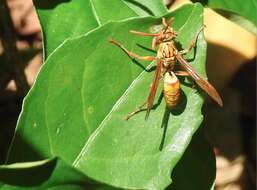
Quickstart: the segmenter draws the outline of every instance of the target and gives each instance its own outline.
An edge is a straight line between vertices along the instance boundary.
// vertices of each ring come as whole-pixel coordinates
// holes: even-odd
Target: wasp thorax
[[[160,47],[158,52],[157,55],[159,58],[165,58],[163,59],[167,58],[170,58],[174,56],[174,50],[172,46],[172,43],[171,42],[168,42],[160,44]]]
[[[163,93],[164,91],[164,96],[166,103],[167,107],[171,108],[177,105],[179,100],[180,94],[180,84],[178,79],[174,73],[172,72],[166,72],[164,76],[164,86]]]
[[[174,51],[173,47],[172,42],[168,42],[160,44],[159,51],[157,53],[157,57],[162,60],[163,60],[163,66],[166,68],[172,69],[176,61],[175,58]]]

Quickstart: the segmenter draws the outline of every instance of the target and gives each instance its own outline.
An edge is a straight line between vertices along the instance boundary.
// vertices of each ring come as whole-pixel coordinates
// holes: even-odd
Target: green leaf
[[[149,1],[146,5],[142,5],[142,3],[134,3],[137,1],[131,0],[126,0],[125,3],[121,0],[110,0],[106,1],[98,0],[78,0],[74,1],[66,0],[54,0],[50,1],[40,0],[34,0],[34,4],[36,8],[41,25],[43,34],[44,46],[44,55],[45,59],[62,43],[67,39],[73,37],[78,36],[91,30],[111,20],[115,21],[132,17],[150,15],[141,9],[149,9],[145,6],[150,6],[152,15],[159,15],[164,14],[167,12],[161,0],[155,1]],[[130,6],[126,5],[129,4]]]
[[[144,120],[145,112],[140,112],[128,121],[123,120],[125,115],[146,99],[151,81],[154,73],[142,68],[148,65],[148,69],[153,67],[155,63],[139,62],[134,62],[120,49],[108,42],[109,38],[115,38],[124,44],[128,49],[141,55],[153,54],[138,45],[149,47],[151,43],[151,38],[138,36],[128,33],[131,29],[148,32],[161,23],[161,18],[132,18],[121,22],[114,22],[108,23],[82,36],[68,40],[61,46],[48,58],[41,71],[33,88],[25,99],[22,112],[20,117],[13,142],[9,154],[9,163],[21,161],[28,161],[57,156],[70,163],[91,178],[105,183],[124,188],[155,189],[163,189],[171,183],[170,174],[173,169],[183,154],[193,135],[202,122],[201,108],[203,100],[198,91],[190,86],[190,81],[182,81],[182,95],[180,105],[174,111],[166,110],[164,100],[153,109],[148,120]],[[202,25],[203,9],[199,3],[194,5],[187,5],[166,16],[169,18],[174,15],[175,19],[173,26],[178,32],[178,39],[183,49],[187,47],[199,29]],[[201,75],[205,77],[206,44],[202,32],[198,39],[195,53],[191,52],[187,57],[192,65]]]
[[[39,18],[42,29],[44,45],[44,57],[47,58],[53,50],[61,44],[67,38],[79,35],[85,32],[89,31],[98,26],[98,24],[95,18],[94,13],[91,7],[90,1],[80,0],[73,1],[67,0],[54,0],[50,1],[38,0],[33,0],[34,4],[36,8]]]
[[[197,132],[193,137],[183,156],[174,169],[172,176],[173,182],[167,190],[182,190],[186,189],[195,190],[210,190],[213,188],[213,184],[215,180],[216,174],[216,162],[214,153],[212,148],[205,139],[202,128],[197,131]]]
[[[215,9],[219,9],[229,11],[235,13],[244,17],[250,20],[253,24],[257,25],[257,1],[255,0],[243,0],[245,1],[239,0],[208,0],[207,2],[202,0],[195,0],[198,1],[203,2],[203,4],[205,4],[211,8]]]
[[[127,5],[139,15],[142,16],[150,16],[148,15],[155,16],[161,16],[167,13],[167,9],[162,0],[123,0]]]
[[[46,189],[60,189],[75,190],[98,189],[115,189],[115,188],[92,180],[87,177],[83,174],[60,159],[55,158],[39,161],[33,162],[17,163],[8,165],[4,165],[0,166],[0,183],[3,183],[0,187],[1,190],[14,190],[27,189],[31,190]]]

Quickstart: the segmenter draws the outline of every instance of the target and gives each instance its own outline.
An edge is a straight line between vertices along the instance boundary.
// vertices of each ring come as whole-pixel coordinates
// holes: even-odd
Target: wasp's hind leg
[[[133,116],[138,113],[144,110],[143,107],[148,103],[146,102],[145,102],[137,108],[132,112],[130,112],[130,113],[126,115],[124,119],[127,120],[128,120]]]
[[[191,75],[186,71],[176,71],[174,72],[176,76],[187,77]],[[192,87],[194,89],[196,89],[197,85],[196,86],[195,82],[193,82]]]
[[[175,73],[174,71],[175,75],[180,76],[190,76],[190,74],[186,71],[175,71]]]

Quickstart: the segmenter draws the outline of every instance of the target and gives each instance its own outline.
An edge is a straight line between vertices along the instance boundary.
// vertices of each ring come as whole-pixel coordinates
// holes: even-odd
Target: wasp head
[[[159,46],[159,44],[174,40],[177,36],[177,32],[170,26],[173,20],[173,16],[167,23],[164,17],[163,20],[163,26],[164,26],[160,31],[153,39],[152,44],[152,48],[155,49],[158,44]]]

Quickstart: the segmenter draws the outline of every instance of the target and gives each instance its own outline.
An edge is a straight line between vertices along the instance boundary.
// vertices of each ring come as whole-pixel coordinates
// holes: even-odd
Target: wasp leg
[[[146,110],[142,108],[146,105],[147,105],[148,101],[145,102],[134,110],[134,111],[126,115],[125,120],[128,120],[129,119],[134,115],[144,110]],[[153,84],[154,83],[151,83],[150,88],[151,89]],[[163,77],[161,74],[160,79]],[[160,104],[159,102],[158,104]]]
[[[190,76],[190,74],[188,72],[184,71],[175,71],[175,73],[174,71],[175,75],[180,76]]]
[[[159,33],[156,34],[146,33],[139,31],[130,30],[131,33],[142,36],[154,36],[154,37],[152,41],[152,48],[150,49],[155,50],[156,46],[156,36],[159,36],[161,34]]]
[[[129,119],[134,115],[143,110],[143,108],[147,103],[148,102],[144,102],[144,103],[137,108],[137,109],[130,113],[126,115],[125,120],[128,120]]]
[[[128,50],[120,43],[112,39],[111,39],[108,41],[119,47],[124,51],[131,57],[136,58],[141,60],[152,61],[156,59],[156,57],[150,56],[141,56],[129,51],[130,50]]]
[[[143,32],[139,31],[131,30],[129,32],[137,35],[144,36],[157,36],[160,34],[156,33],[158,34],[148,33]]]
[[[190,74],[186,71],[176,71],[174,72],[176,76],[190,76]],[[195,83],[193,83],[192,86],[193,89],[197,89],[195,88],[197,87]]]
[[[199,35],[204,28],[206,26],[202,26],[193,39],[190,44],[189,47],[183,50],[179,51],[180,54],[186,54],[187,53],[196,46],[196,43]]]

